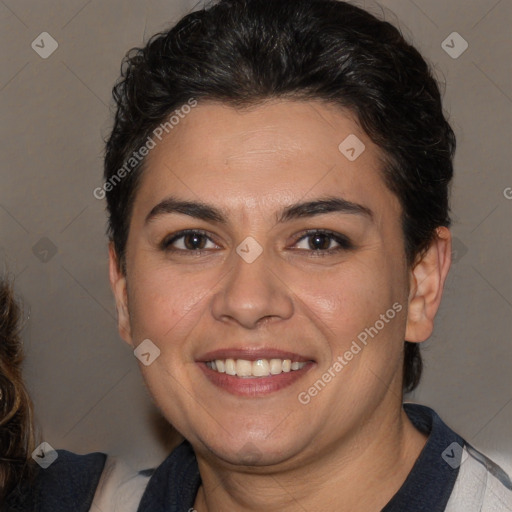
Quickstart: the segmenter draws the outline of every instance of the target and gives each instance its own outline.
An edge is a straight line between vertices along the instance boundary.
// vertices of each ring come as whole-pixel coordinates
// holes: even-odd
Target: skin
[[[426,437],[414,428],[402,408],[403,341],[422,342],[430,336],[450,263],[451,239],[449,229],[439,227],[435,241],[411,269],[406,265],[399,200],[386,187],[381,176],[382,154],[348,112],[320,101],[273,101],[242,111],[215,102],[201,102],[151,151],[133,207],[126,253],[126,276],[121,272],[114,248],[110,246],[110,281],[116,299],[121,337],[134,347],[149,337],[162,353],[150,366],[140,365],[146,384],[165,417],[190,441],[196,453],[203,482],[195,503],[196,510],[269,511],[308,510],[379,511],[399,489],[425,444]],[[301,379],[286,388],[262,397],[239,397],[211,384],[195,360],[207,351],[232,347],[272,347],[310,356],[315,363]],[[296,395],[309,389],[362,332],[376,322],[396,302],[404,307],[306,406],[299,402]],[[333,195],[369,208],[373,215],[332,212],[277,223],[280,210],[293,203],[315,200]],[[221,209],[228,223],[224,224],[175,213],[162,214],[145,223],[146,216],[158,203],[170,195],[181,200],[200,201]],[[348,236],[354,247],[318,256],[303,230],[328,230]],[[183,229],[203,229],[212,240],[202,239],[204,251],[198,255],[181,238],[173,245],[182,252],[167,252],[159,245],[164,238]],[[349,134],[355,134],[365,145],[365,151],[352,163],[337,148]],[[250,265],[237,254],[236,247],[249,235],[262,246],[263,253]],[[337,241],[327,238],[321,248],[338,248]]]

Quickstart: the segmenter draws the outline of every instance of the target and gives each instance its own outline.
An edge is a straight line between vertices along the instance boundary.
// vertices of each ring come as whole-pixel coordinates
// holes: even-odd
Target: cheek
[[[128,282],[128,300],[132,331],[137,339],[151,338],[157,344],[163,344],[165,340],[172,339],[178,340],[186,336],[197,323],[198,317],[202,315],[212,285],[204,275],[180,274],[171,271],[169,267],[156,268],[146,267],[143,272],[138,272],[133,280]]]
[[[403,279],[397,276],[397,269],[393,268],[394,264],[384,261],[369,263],[368,259],[358,259],[346,265],[340,265],[335,271],[313,276],[306,273],[296,274],[290,277],[290,282],[294,282],[293,291],[304,305],[306,313],[310,312],[310,317],[317,320],[317,324],[323,327],[327,336],[345,344],[350,344],[351,340],[366,328],[373,326],[386,311],[396,302],[403,303],[404,289]]]

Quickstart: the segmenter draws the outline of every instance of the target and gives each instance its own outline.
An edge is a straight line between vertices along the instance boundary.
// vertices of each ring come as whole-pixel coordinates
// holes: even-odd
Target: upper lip
[[[219,359],[241,359],[254,361],[260,359],[289,359],[293,362],[304,362],[313,361],[313,357],[304,356],[293,352],[285,351],[279,349],[267,348],[222,348],[203,354],[196,359],[197,362],[204,362],[213,361]]]

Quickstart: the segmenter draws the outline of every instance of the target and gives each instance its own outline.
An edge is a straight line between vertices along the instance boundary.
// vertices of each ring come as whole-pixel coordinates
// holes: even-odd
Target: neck
[[[278,466],[253,468],[234,469],[197,455],[202,482],[193,508],[200,512],[210,512],[221,510],[252,512],[284,512],[300,510],[319,510],[343,512],[347,511],[358,512],[380,511],[403,484],[425,444],[426,436],[416,430],[402,409],[396,415],[384,417],[380,414],[375,414],[363,425],[359,425],[348,437],[326,446],[312,458],[304,461],[297,458],[281,470]]]

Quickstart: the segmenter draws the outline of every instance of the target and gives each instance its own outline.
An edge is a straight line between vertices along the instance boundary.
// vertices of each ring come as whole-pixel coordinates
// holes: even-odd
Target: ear
[[[434,319],[440,304],[445,282],[451,263],[451,246],[452,238],[450,230],[445,227],[437,227],[437,235],[425,253],[410,272],[410,288],[406,329],[405,340],[411,342],[423,342],[433,333]]]
[[[118,316],[118,328],[120,335],[128,344],[132,345],[130,321],[128,306],[127,291],[126,277],[120,268],[121,266],[116,253],[113,242],[109,242],[109,277],[111,288],[115,297],[117,314]]]

